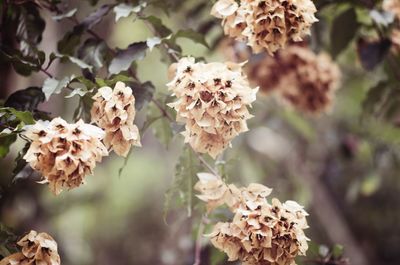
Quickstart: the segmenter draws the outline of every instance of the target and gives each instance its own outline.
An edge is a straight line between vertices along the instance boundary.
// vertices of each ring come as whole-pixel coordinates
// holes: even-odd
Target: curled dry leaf
[[[271,54],[284,47],[291,41],[297,42],[302,40],[304,36],[309,35],[311,26],[314,22],[318,21],[315,16],[316,8],[311,0],[272,0],[268,1],[260,0],[240,0],[240,5],[234,0],[218,0],[213,7],[211,14],[216,17],[222,19],[222,24],[226,35],[245,42],[257,53],[265,50]]]
[[[30,165],[34,169],[40,172],[43,177],[42,183],[48,183],[52,192],[57,195],[61,193],[63,189],[70,189],[75,188],[84,183],[85,176],[91,174],[97,162],[101,161],[103,156],[108,155],[107,149],[101,141],[105,135],[103,130],[95,126],[87,124],[81,120],[71,125],[61,118],[56,118],[51,121],[39,121],[33,125],[26,126],[24,133],[32,142],[24,158]]]
[[[92,98],[95,100],[91,112],[92,121],[104,130],[106,134],[104,140],[106,147],[113,150],[120,156],[127,156],[132,145],[137,146],[141,146],[140,141],[140,136],[138,128],[134,123],[135,115],[136,117],[135,100],[131,88],[126,86],[123,82],[117,82],[114,89],[107,87],[103,87],[99,89],[97,94]]]
[[[214,158],[230,145],[230,143],[237,135],[248,130],[246,121],[253,116],[249,113],[248,108],[255,100],[258,89],[251,89],[247,79],[242,70],[242,65],[234,63],[195,63],[194,58],[183,58],[177,63],[172,65],[170,69],[170,76],[174,76],[171,82],[167,84],[168,87],[178,99],[168,105],[177,111],[177,121],[182,122],[186,124],[183,134],[185,138],[185,142],[190,144],[196,152],[207,153]]]

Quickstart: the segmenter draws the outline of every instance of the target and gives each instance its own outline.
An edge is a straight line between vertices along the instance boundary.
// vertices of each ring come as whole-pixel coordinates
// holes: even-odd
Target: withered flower
[[[92,121],[102,128],[106,133],[104,140],[106,147],[115,151],[118,155],[126,157],[132,145],[137,146],[141,146],[140,141],[140,136],[138,128],[134,123],[136,113],[135,106],[135,100],[130,87],[126,87],[123,82],[117,82],[114,89],[107,87],[103,87],[99,89],[97,94],[92,98],[95,100],[91,112]]]
[[[242,65],[233,63],[195,63],[194,58],[183,58],[177,63],[170,67],[176,71],[173,80],[167,86],[177,98],[178,100],[168,105],[177,111],[177,121],[185,123],[185,130],[183,134],[185,138],[185,142],[190,144],[196,152],[207,153],[214,158],[230,145],[230,142],[239,134],[248,130],[246,121],[253,116],[249,113],[248,108],[256,98],[257,89],[251,89],[247,78],[242,71]]]
[[[0,261],[0,265],[60,265],[60,257],[58,253],[57,244],[51,236],[46,233],[39,233],[32,230],[20,240],[17,244],[21,249],[21,252],[15,253],[7,257]]]
[[[383,3],[383,9],[388,12],[393,13],[398,20],[400,21],[400,1],[396,0],[384,0]]]
[[[43,177],[42,183],[48,183],[52,192],[57,195],[61,193],[63,189],[71,189],[80,186],[84,181],[85,176],[91,174],[97,162],[101,161],[103,156],[108,155],[107,149],[101,141],[104,136],[104,131],[97,127],[92,125],[86,124],[81,120],[73,124],[69,124],[61,118],[55,118],[51,122],[45,121],[39,121],[33,125],[25,126],[25,136],[33,141],[24,157],[24,158],[30,165],[34,169],[40,172]]]
[[[275,57],[268,56],[261,60],[250,64],[248,68],[249,79],[260,86],[261,91],[265,93],[275,92],[279,98],[303,112],[317,114],[329,110],[331,107],[335,92],[338,88],[340,83],[341,75],[340,69],[331,59],[327,54],[316,54],[308,48],[291,44],[288,48],[277,53]]]
[[[215,247],[226,253],[230,261],[241,260],[243,264],[256,265],[260,264],[271,265],[295,265],[294,259],[299,255],[305,255],[308,248],[308,239],[304,233],[304,229],[308,228],[306,217],[308,215],[300,205],[293,201],[288,201],[281,203],[278,199],[273,198],[270,204],[267,198],[272,190],[260,184],[251,184],[247,187],[238,189],[233,185],[228,185],[233,189],[229,197],[220,195],[225,194],[228,186],[215,176],[203,173],[199,175],[201,189],[197,189],[202,193],[199,197],[208,203],[216,203],[213,199],[217,198],[218,202],[218,206],[223,204],[223,198],[228,198],[225,202],[234,214],[232,222],[220,222],[215,225],[212,232],[208,236]],[[211,198],[210,194],[215,191],[215,184],[218,180],[218,196]]]
[[[317,10],[315,6],[311,0],[272,0],[268,1],[262,0],[241,0],[239,5],[235,0],[219,0],[214,4],[211,14],[216,17],[221,19],[225,34],[229,36],[246,42],[257,53],[265,49],[268,53],[272,54],[278,50],[285,47],[288,42],[293,41],[297,42],[302,40],[306,35],[310,34],[311,25],[317,21],[315,14]]]

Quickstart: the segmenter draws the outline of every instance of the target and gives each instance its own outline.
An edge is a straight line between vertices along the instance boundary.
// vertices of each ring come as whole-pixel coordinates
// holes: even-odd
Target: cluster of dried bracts
[[[208,173],[198,173],[200,179],[195,188],[202,193],[197,196],[207,203],[207,208],[210,211],[224,204],[228,206],[229,210],[234,214],[233,219],[229,222],[220,222],[215,225],[212,232],[208,236],[215,247],[225,252],[228,256],[230,261],[241,260],[243,264],[254,265],[294,265],[296,256],[305,255],[308,248],[308,239],[304,233],[304,229],[308,228],[306,217],[308,215],[300,205],[293,201],[288,201],[281,203],[278,199],[273,198],[270,203],[267,199],[272,190],[269,188],[260,184],[251,184],[247,187],[239,188],[232,184],[228,185],[216,176]]]
[[[251,116],[248,109],[256,98],[257,89],[251,89],[247,79],[242,70],[242,65],[233,63],[195,63],[194,58],[183,58],[177,63],[171,66],[170,70],[174,77],[168,85],[169,90],[171,90],[178,100],[168,105],[177,111],[177,121],[185,123],[185,130],[183,134],[185,138],[185,142],[190,144],[195,151],[202,153],[207,153],[214,158],[230,145],[230,142],[239,134],[248,130],[246,122]]]
[[[46,233],[39,233],[35,231],[31,231],[17,242],[17,246],[22,250],[7,257],[0,261],[0,265],[60,265],[60,257],[58,253],[58,249],[57,244],[53,238]]]
[[[284,48],[290,41],[302,41],[304,36],[310,34],[310,29],[312,24],[317,21],[314,15],[317,10],[315,6],[311,0],[240,0],[239,2],[234,0],[218,0],[215,4],[212,10],[211,14],[221,19],[225,34],[237,39],[245,42],[257,53],[265,50],[269,53],[272,54],[278,50]]]

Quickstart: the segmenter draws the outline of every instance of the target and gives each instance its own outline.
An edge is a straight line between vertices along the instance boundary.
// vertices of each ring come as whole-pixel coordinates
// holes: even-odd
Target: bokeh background
[[[356,54],[356,41],[352,41],[349,46],[336,60],[343,72],[342,84],[331,112],[317,116],[306,115],[282,105],[272,98],[260,95],[252,110],[255,117],[250,122],[250,131],[238,137],[217,164],[229,177],[229,181],[243,185],[256,181],[274,189],[273,195],[282,199],[292,199],[304,204],[310,214],[308,235],[312,240],[309,255],[313,256],[321,244],[331,247],[335,244],[342,244],[351,265],[400,265],[400,206],[399,148],[400,130],[393,124],[363,115],[363,103],[369,89],[386,77],[385,71],[380,67],[368,73],[362,68]],[[18,234],[34,229],[52,234],[58,243],[63,265],[150,264],[180,265],[193,264],[195,240],[201,214],[198,200],[191,195],[190,205],[195,207],[189,212],[187,202],[181,204],[179,191],[165,213],[166,194],[174,184],[175,166],[183,149],[183,137],[176,135],[168,142],[150,127],[142,135],[143,148],[136,147],[119,176],[119,171],[124,165],[125,159],[112,155],[97,167],[93,176],[88,177],[86,185],[54,197],[45,186],[37,184],[33,177],[12,181],[13,160],[24,143],[15,142],[9,155],[0,161],[1,188],[0,209],[1,222]],[[172,29],[191,28],[199,29],[211,20],[215,23],[206,34],[208,43],[215,43],[222,35],[222,30],[209,14],[210,3],[201,8],[198,1],[174,1],[176,10],[171,17],[156,8],[152,12]],[[112,47],[124,48],[132,42],[145,40],[153,35],[139,20],[131,16],[114,23],[114,14],[110,13],[105,20],[93,29]],[[138,65],[138,76],[143,80],[151,80],[156,87],[156,98],[166,94],[167,66],[162,60],[158,49],[153,49]],[[31,86],[41,86],[46,77],[39,73],[27,78],[17,75],[12,68],[2,74],[9,84],[0,91],[3,99],[13,92]],[[68,22],[55,23],[48,12],[42,12],[47,24],[41,49],[55,52],[57,42],[72,25]],[[59,115],[70,121],[78,103],[76,98],[66,99],[61,95],[52,96],[50,101],[41,105],[40,109]],[[225,60],[224,53],[216,43],[212,51],[189,40],[179,39],[184,54],[219,61]],[[202,264],[228,264],[221,253],[208,245],[207,238],[203,238]],[[333,17],[344,9],[341,5],[318,12],[320,32],[330,28]],[[87,1],[67,1],[69,6],[78,7],[77,18],[84,18],[92,9]],[[78,72],[79,68],[54,64],[50,70],[58,76]],[[152,106],[148,105],[138,114],[137,121],[140,129]],[[323,35],[320,50],[324,50],[329,39]],[[366,19],[367,14],[358,11],[359,19]],[[188,175],[189,183],[194,184],[195,176]],[[299,264],[307,264],[307,259],[301,259]],[[163,126],[159,120],[154,126]]]

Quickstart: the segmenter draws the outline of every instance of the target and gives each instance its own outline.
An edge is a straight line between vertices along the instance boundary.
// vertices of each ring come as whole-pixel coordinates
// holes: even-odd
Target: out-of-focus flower
[[[226,192],[228,186],[215,176],[203,173],[199,175],[200,180],[197,185],[201,186],[199,190],[202,194],[198,196],[208,203],[215,203],[217,198],[218,206],[223,204],[224,198],[226,198],[225,202],[234,214],[232,222],[220,222],[215,225],[212,233],[208,235],[211,239],[212,244],[217,248],[225,252],[228,256],[230,261],[241,260],[243,264],[256,265],[260,264],[279,265],[286,264],[295,265],[294,259],[299,255],[305,255],[308,248],[308,239],[304,233],[304,229],[308,228],[306,217],[308,215],[300,205],[293,201],[287,201],[283,204],[277,198],[273,198],[270,204],[267,199],[272,190],[265,186],[258,184],[251,184],[247,187],[238,189],[233,185],[228,185],[233,191],[229,196],[225,196]],[[217,185],[218,195],[211,197]]]
[[[175,73],[173,80],[167,86],[177,98],[178,100],[168,105],[177,111],[177,121],[186,123],[184,134],[185,142],[190,144],[196,152],[207,153],[214,158],[230,145],[230,142],[239,134],[248,130],[246,120],[252,117],[247,109],[256,98],[257,89],[250,88],[249,82],[243,72],[241,64],[231,63],[195,63],[194,58],[183,58],[177,63],[170,66]]]
[[[60,265],[60,257],[58,253],[57,244],[51,236],[46,233],[39,233],[32,230],[20,240],[17,244],[22,249],[21,252],[16,253],[11,255],[0,261],[0,265]]]
[[[388,12],[390,12],[394,14],[399,21],[400,19],[400,1],[396,0],[384,0],[383,3],[383,9]]]
[[[302,40],[304,36],[309,35],[311,26],[314,22],[318,21],[314,15],[317,11],[315,6],[311,0],[272,0],[268,1],[262,0],[241,0],[239,5],[236,0],[218,0],[212,8],[211,14],[216,17],[221,19],[225,34],[229,36],[246,42],[257,53],[265,49],[268,53],[272,54],[276,51],[286,46],[288,42],[293,41],[297,42]]]
[[[92,121],[105,130],[106,134],[104,141],[107,148],[110,148],[115,151],[118,155],[126,157],[132,145],[137,146],[141,146],[140,141],[140,136],[138,128],[134,123],[136,113],[135,108],[135,100],[131,88],[126,86],[123,82],[117,82],[114,89],[107,87],[103,87],[99,89],[97,94],[92,98],[95,100],[91,112]]]
[[[338,88],[340,83],[341,75],[340,69],[331,59],[327,54],[316,54],[308,48],[295,45],[292,45],[276,54],[276,57],[266,57],[262,60],[250,64],[248,72],[249,78],[252,82],[257,83],[262,91],[266,93],[274,91],[285,102],[304,112],[317,114],[329,110],[332,104],[335,92]]]
[[[400,54],[400,29],[393,29],[391,35],[392,49],[395,54]]]
[[[218,50],[223,54],[226,59],[226,60],[239,63],[242,63],[249,60],[251,56],[251,49],[243,42],[241,42],[231,38],[224,38],[220,43],[218,47]]]
[[[96,163],[101,161],[102,157],[108,155],[107,149],[101,141],[104,136],[104,131],[96,126],[86,124],[81,120],[73,124],[69,124],[61,118],[55,118],[51,122],[45,121],[39,121],[33,125],[25,126],[25,136],[33,141],[24,157],[24,158],[30,165],[34,169],[40,172],[43,177],[42,183],[48,183],[52,192],[57,195],[64,189],[71,189],[80,186],[84,181],[85,176],[92,173]]]

